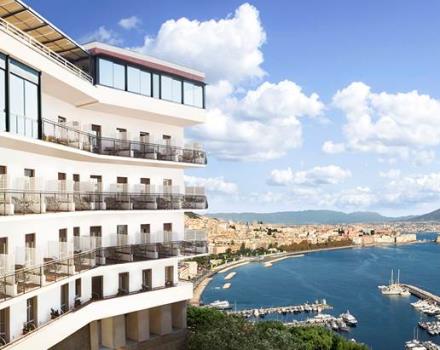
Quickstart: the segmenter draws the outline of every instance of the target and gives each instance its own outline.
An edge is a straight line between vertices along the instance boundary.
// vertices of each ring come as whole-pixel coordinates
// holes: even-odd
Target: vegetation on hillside
[[[190,307],[188,311],[188,350],[195,350],[312,350],[367,350],[366,346],[354,343],[322,327],[288,327],[277,321],[264,321],[256,323],[252,323],[239,316],[227,315],[214,309]]]

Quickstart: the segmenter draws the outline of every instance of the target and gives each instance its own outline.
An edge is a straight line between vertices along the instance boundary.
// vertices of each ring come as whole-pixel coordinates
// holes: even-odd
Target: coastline
[[[215,275],[219,273],[223,273],[248,264],[252,262],[268,262],[275,263],[293,256],[324,251],[329,251],[346,249],[363,248],[377,247],[396,246],[412,244],[432,242],[433,241],[417,240],[413,242],[409,242],[389,244],[354,245],[354,244],[345,246],[335,247],[327,247],[291,252],[287,252],[275,253],[257,257],[248,257],[219,266],[215,267],[214,269],[204,276],[201,276],[199,280],[194,284],[193,297],[190,302],[191,305],[200,306],[201,297],[205,289],[209,284]]]

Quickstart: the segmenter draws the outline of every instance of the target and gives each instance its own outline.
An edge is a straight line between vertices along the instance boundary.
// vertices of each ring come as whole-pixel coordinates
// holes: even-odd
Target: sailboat
[[[380,286],[381,292],[382,294],[387,295],[399,295],[406,296],[408,292],[407,289],[403,288],[400,283],[400,270],[398,270],[397,281],[394,281],[394,272],[395,271],[391,270],[391,275],[390,284],[387,286]]]

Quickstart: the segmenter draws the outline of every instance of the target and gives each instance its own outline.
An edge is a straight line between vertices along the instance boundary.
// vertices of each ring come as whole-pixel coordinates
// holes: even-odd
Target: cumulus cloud
[[[285,80],[276,84],[265,82],[260,85],[254,90],[249,90],[241,99],[232,94],[233,89],[231,85],[225,82],[215,85],[214,98],[214,105],[207,112],[207,123],[193,128],[192,135],[203,142],[209,151],[220,159],[235,160],[247,160],[258,161],[278,158],[286,154],[288,150],[299,147],[302,143],[302,127],[299,118],[306,117],[316,117],[323,111],[324,105],[317,94],[306,95],[298,85],[293,82]]]
[[[236,9],[234,14],[218,20],[213,19],[205,21],[191,20],[186,18],[172,19],[165,22],[154,37],[146,36],[142,46],[134,48],[138,51],[198,69],[205,72],[210,83],[214,83],[220,80],[227,80],[233,83],[237,83],[244,80],[264,77],[265,73],[261,66],[263,62],[263,55],[261,48],[266,40],[266,34],[261,23],[258,10],[246,2]]]
[[[232,182],[225,181],[223,177],[209,177],[207,178],[191,176],[187,176],[185,175],[184,179],[185,183],[189,186],[203,186],[209,192],[223,194],[234,194],[238,193],[238,185]]]
[[[112,45],[121,45],[123,42],[123,40],[118,33],[110,29],[108,29],[104,26],[101,26],[93,32],[89,33],[78,40],[82,43],[86,43],[94,41],[97,41],[105,43]]]
[[[346,141],[345,147],[353,151],[370,152],[397,159],[408,159],[420,164],[425,164],[432,161],[434,157],[433,147],[440,144],[440,102],[430,96],[413,91],[406,93],[374,93],[369,86],[361,82],[355,82],[336,93],[333,97],[333,105],[344,113],[347,121],[343,128]]]
[[[140,19],[136,16],[130,16],[132,17],[123,18],[119,20],[118,25],[124,29],[127,30],[138,28],[141,23],[142,23]]]
[[[331,165],[327,166],[319,166],[306,170],[294,172],[290,167],[286,169],[276,169],[272,170],[269,178],[268,183],[274,185],[286,186],[293,185],[308,185],[315,186],[319,185],[338,184],[351,176],[351,172],[336,165]]]

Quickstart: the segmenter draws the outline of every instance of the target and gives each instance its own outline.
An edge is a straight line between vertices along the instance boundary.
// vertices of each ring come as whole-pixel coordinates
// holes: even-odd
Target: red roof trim
[[[112,57],[117,58],[126,62],[135,64],[143,67],[152,69],[168,73],[182,77],[188,79],[204,83],[204,78],[198,75],[183,71],[175,68],[141,59],[136,58],[126,55],[120,53],[116,53],[112,51],[100,48],[93,48],[88,51],[93,55],[104,55]]]

